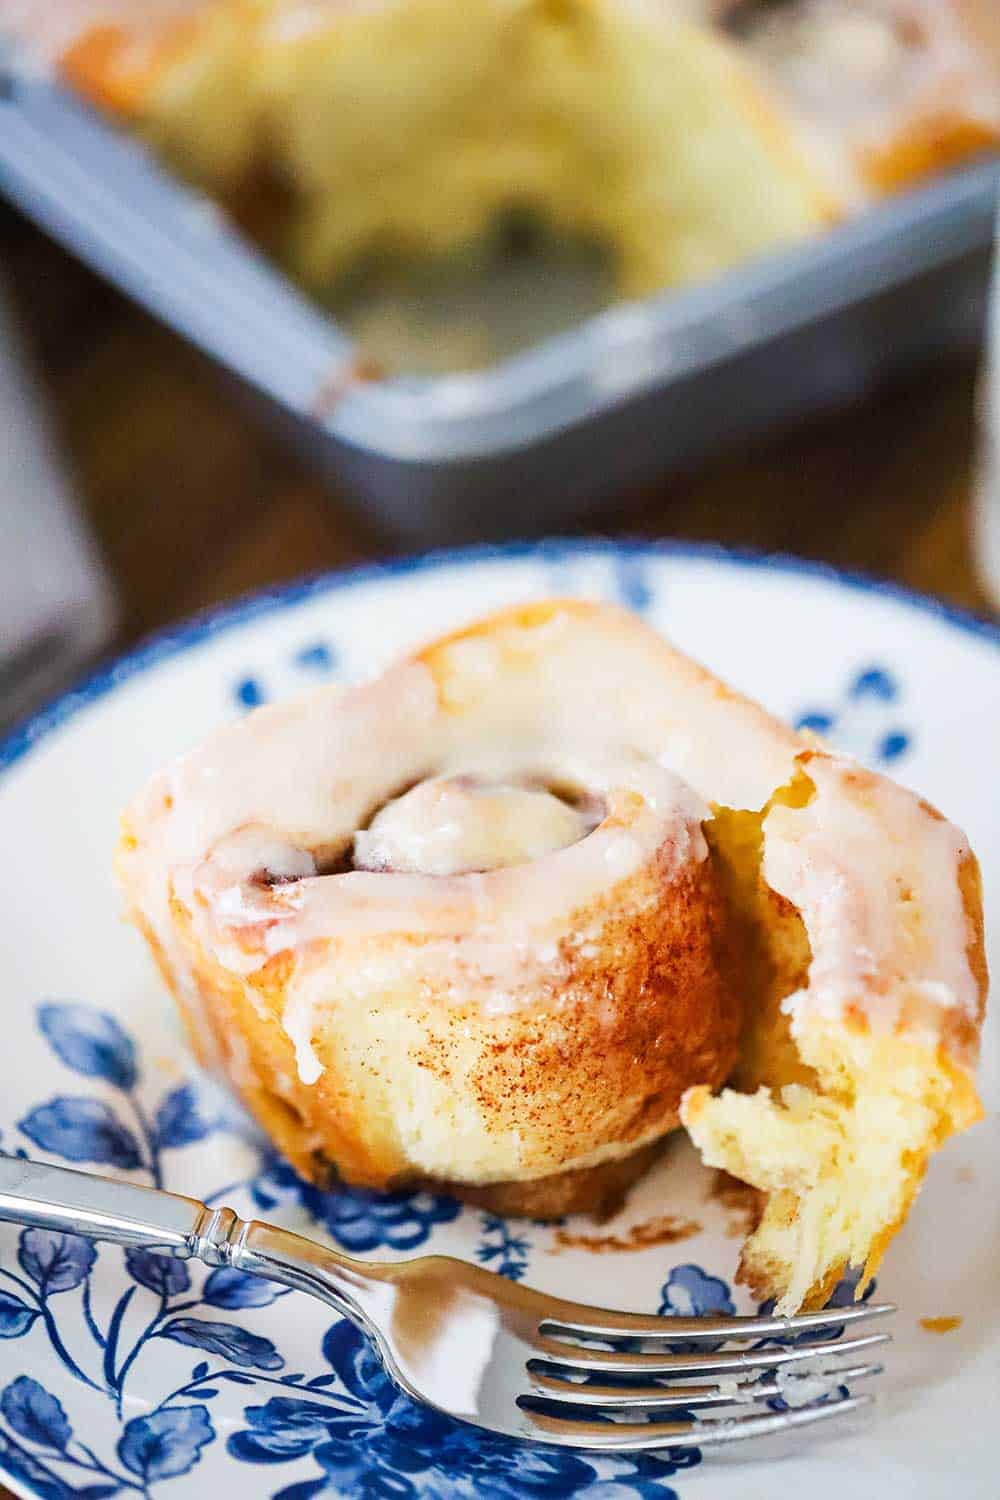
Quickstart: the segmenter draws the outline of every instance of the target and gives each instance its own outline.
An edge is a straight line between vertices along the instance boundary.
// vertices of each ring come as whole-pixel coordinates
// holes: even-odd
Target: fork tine
[[[659,1386],[583,1385],[536,1372],[532,1377],[533,1393],[544,1399],[552,1407],[598,1408],[609,1411],[643,1408],[648,1411],[693,1410],[750,1403],[783,1396],[782,1384],[773,1373],[738,1385],[728,1392],[715,1385]],[[834,1365],[815,1373],[845,1385],[850,1385],[881,1373],[883,1365],[873,1363],[842,1367]]]
[[[554,1366],[560,1369],[608,1376],[669,1375],[729,1375],[751,1370],[822,1358],[832,1354],[848,1354],[888,1342],[891,1336],[886,1333],[876,1333],[853,1339],[830,1341],[802,1346],[780,1346],[759,1350],[730,1353],[652,1353],[585,1349],[551,1340],[540,1340],[535,1344],[536,1355],[527,1362],[531,1373],[546,1373]]]
[[[542,1317],[539,1331],[544,1335],[575,1339],[589,1338],[658,1339],[669,1341],[736,1340],[795,1336],[807,1331],[831,1330],[847,1324],[888,1315],[896,1311],[894,1303],[858,1304],[847,1307],[800,1314],[793,1317],[756,1316],[750,1317],[667,1317],[625,1313],[565,1303],[567,1316]]]
[[[778,1413],[701,1421],[636,1423],[576,1421],[523,1407],[541,1440],[560,1446],[609,1453],[627,1453],[669,1448],[695,1447],[701,1449],[780,1434],[793,1429],[825,1422],[871,1404],[873,1399],[869,1394],[806,1405]]]

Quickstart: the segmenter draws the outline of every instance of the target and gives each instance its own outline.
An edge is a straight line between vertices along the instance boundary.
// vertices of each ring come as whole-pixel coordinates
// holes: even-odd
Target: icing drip
[[[784,1009],[795,1019],[809,1013],[836,1020],[848,1008],[865,1012],[876,1029],[890,1030],[904,1020],[915,1029],[933,1033],[940,1024],[942,1011],[958,1010],[974,1018],[980,1000],[967,955],[969,932],[956,872],[969,849],[962,833],[905,789],[846,760],[824,756],[808,757],[805,770],[816,791],[804,808],[775,806],[765,819],[763,875],[771,887],[792,902],[802,915],[813,951],[808,988],[786,998]]]

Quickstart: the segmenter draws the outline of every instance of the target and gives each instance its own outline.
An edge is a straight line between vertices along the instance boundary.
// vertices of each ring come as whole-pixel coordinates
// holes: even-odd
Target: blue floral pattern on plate
[[[60,1400],[35,1379],[21,1375],[0,1390],[0,1469],[46,1498],[85,1494],[89,1500],[131,1490],[145,1495],[192,1470],[217,1437],[208,1406],[224,1385],[279,1385],[284,1393],[244,1408],[245,1428],[229,1437],[227,1451],[243,1463],[272,1464],[310,1457],[321,1474],[277,1491],[282,1500],[357,1492],[401,1500],[441,1494],[441,1484],[468,1483],[477,1494],[508,1500],[527,1494],[601,1497],[612,1481],[621,1496],[677,1498],[665,1480],[700,1461],[696,1450],[630,1459],[594,1459],[492,1437],[419,1406],[397,1391],[363,1337],[344,1320],[331,1325],[321,1344],[328,1371],[311,1378],[283,1372],[286,1361],[275,1342],[220,1314],[264,1308],[287,1290],[228,1268],[213,1269],[196,1289],[188,1262],[134,1247],[120,1255],[127,1284],[103,1323],[95,1312],[92,1284],[99,1259],[121,1253],[74,1235],[25,1228],[18,1238],[19,1273],[0,1265],[0,1340],[21,1339],[41,1321],[53,1353],[72,1379],[112,1403],[119,1432],[113,1455],[81,1442]],[[48,1003],[38,1008],[38,1027],[60,1064],[110,1090],[115,1101],[60,1094],[28,1111],[18,1127],[31,1144],[57,1157],[162,1179],[162,1153],[194,1144],[228,1123],[191,1080],[166,1092],[149,1114],[143,1105],[141,1058],[134,1040],[113,1017],[79,1003]],[[347,1250],[412,1250],[461,1213],[456,1201],[439,1195],[340,1190],[324,1193],[299,1179],[287,1164],[262,1148],[258,1174],[223,1190],[227,1196],[242,1187],[260,1210],[270,1212],[293,1201]],[[134,1368],[159,1339],[205,1356],[148,1413],[125,1419]],[[477,1257],[483,1263],[516,1281],[528,1270],[531,1237],[497,1216],[483,1214]],[[695,1265],[673,1270],[663,1291],[664,1310],[689,1313],[732,1307],[727,1285]],[[53,1300],[76,1292],[90,1358],[72,1352]],[[126,1324],[138,1301],[144,1311],[137,1333],[125,1336]],[[81,1489],[70,1482],[85,1475],[92,1480]]]
[[[309,1454],[321,1471],[321,1476],[276,1492],[276,1500],[305,1500],[318,1495],[364,1494],[392,1500],[411,1500],[443,1494],[442,1486],[469,1485],[468,1493],[494,1500],[520,1500],[531,1495],[596,1499],[607,1494],[676,1500],[676,1492],[663,1481],[701,1461],[696,1450],[675,1456],[603,1461],[542,1446],[528,1446],[480,1432],[409,1400],[391,1382],[365,1339],[347,1322],[333,1324],[323,1340],[323,1353],[334,1375],[324,1399],[273,1397],[264,1405],[246,1408],[247,1428],[228,1438],[229,1453],[243,1462],[272,1465]]]
[[[161,1097],[151,1118],[145,1109],[139,1089],[140,1077],[135,1044],[113,1016],[78,1003],[46,1003],[39,1008],[38,1025],[55,1054],[66,1067],[87,1077],[102,1080],[116,1095],[116,1104],[91,1097],[57,1095],[31,1109],[19,1122],[19,1129],[35,1147],[75,1163],[100,1165],[126,1171],[146,1169],[157,1187],[163,1184],[163,1152],[199,1142],[221,1123],[220,1115],[209,1112],[202,1095],[191,1082],[185,1082]]]
[[[814,732],[837,748],[848,752],[867,764],[879,766],[895,765],[912,748],[913,734],[898,717],[903,691],[897,675],[883,665],[870,665],[857,671],[850,677],[840,703],[833,707],[811,707],[802,712],[796,720],[796,728]]]
[[[427,1192],[377,1192],[343,1187],[324,1192],[301,1179],[284,1160],[269,1153],[260,1173],[248,1184],[254,1204],[262,1212],[270,1212],[292,1200],[306,1210],[314,1224],[322,1227],[341,1248],[355,1255],[383,1248],[399,1251],[413,1251],[426,1242],[435,1226],[457,1220],[462,1206],[452,1198]]]
[[[516,1281],[521,1280],[528,1268],[531,1246],[531,1241],[520,1225],[516,1230],[507,1220],[492,1214],[483,1214],[481,1218],[482,1236],[476,1251],[477,1260],[489,1269]]]
[[[327,639],[311,639],[283,655],[267,672],[249,672],[237,678],[232,687],[233,703],[242,713],[251,710],[289,692],[303,691],[336,674],[340,664],[339,652],[333,642]]]

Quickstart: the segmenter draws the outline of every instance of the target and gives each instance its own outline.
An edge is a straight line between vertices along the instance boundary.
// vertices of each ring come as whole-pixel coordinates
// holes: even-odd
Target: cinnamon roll
[[[183,175],[209,191],[307,287],[325,295],[344,278],[379,264],[460,254],[516,211],[558,235],[582,238],[606,252],[623,296],[691,282],[808,235],[872,200],[1000,145],[1000,19],[995,0],[584,0],[478,0],[461,6],[442,0],[77,0],[71,7],[30,7],[22,27],[76,89],[129,124]]]
[[[976,862],[961,833],[912,793],[795,735],[618,608],[574,601],[550,601],[513,608],[430,645],[370,683],[254,712],[157,776],[127,811],[117,864],[129,905],[180,1004],[200,1058],[219,1069],[302,1174],[378,1187],[435,1182],[502,1211],[544,1215],[610,1206],[681,1118],[707,1161],[756,1186],[765,1198],[762,1219],[743,1251],[742,1278],[787,1310],[820,1301],[848,1264],[869,1276],[914,1196],[931,1150],[979,1114],[973,1071],[986,982]]]
[[[701,827],[709,811],[692,788],[641,748],[593,728],[593,699],[568,613],[544,607],[442,642],[363,687],[256,712],[159,777],[128,813],[120,866],[133,909],[159,954],[203,1057],[216,1059],[299,1170],[318,1181],[335,1171],[350,1182],[386,1187],[421,1181],[448,1182],[504,1209],[547,1213],[604,1208],[626,1181],[622,1158],[644,1165],[649,1147],[678,1123],[681,1096],[695,1082],[716,1087],[733,1069],[741,1020],[741,999],[724,981],[721,963],[722,895]]]
[[[876,196],[911,186],[917,180],[956,165],[1000,144],[1000,11],[993,0],[785,0],[779,5],[745,0],[730,7],[729,18],[745,54],[772,84],[827,162],[839,158],[840,179],[852,178],[861,196]]]

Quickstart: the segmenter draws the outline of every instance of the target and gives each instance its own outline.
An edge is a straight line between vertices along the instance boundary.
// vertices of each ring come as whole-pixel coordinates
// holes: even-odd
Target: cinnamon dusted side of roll
[[[238,976],[201,946],[183,909],[175,902],[171,915],[191,998],[181,1002],[201,1061],[222,1072],[299,1172],[322,1185],[335,1176],[349,1183],[391,1189],[433,1181],[486,1206],[543,1217],[574,1211],[605,1212],[651,1159],[646,1147],[678,1125],[681,1096],[696,1081],[716,1087],[727,1079],[735,1062],[742,1017],[738,994],[721,979],[722,908],[712,865],[706,858],[677,878],[658,856],[630,882],[613,884],[591,905],[573,908],[570,926],[530,976],[530,998],[512,1000],[492,976],[465,968],[462,932],[444,955],[417,932],[352,945],[343,957],[311,955],[296,991],[295,962],[283,951],[248,976]],[[302,1066],[302,1014],[288,1016],[301,993],[311,994],[309,1055],[316,1072]]]

